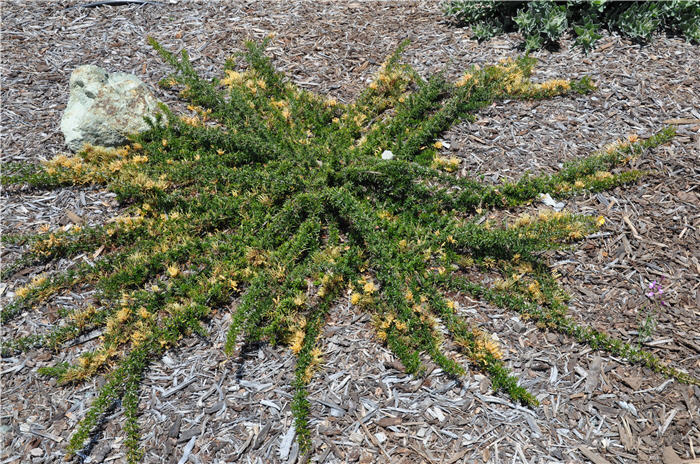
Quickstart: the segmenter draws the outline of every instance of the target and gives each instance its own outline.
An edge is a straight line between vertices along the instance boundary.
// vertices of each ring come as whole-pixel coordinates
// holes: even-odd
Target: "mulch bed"
[[[591,96],[562,97],[540,102],[499,102],[479,113],[477,122],[460,124],[444,135],[446,153],[462,157],[460,176],[482,175],[490,183],[520,177],[524,171],[547,172],[627,135],[650,136],[671,120],[685,119],[673,141],[635,162],[653,173],[636,184],[595,195],[586,194],[568,201],[567,209],[606,218],[602,234],[548,257],[572,296],[571,311],[578,319],[634,343],[648,300],[643,294],[649,282],[664,277],[666,303],[647,349],[700,378],[700,135],[700,78],[697,71],[698,48],[676,38],[661,37],[644,47],[607,35],[588,56],[564,39],[562,52],[539,51],[536,78],[591,76],[600,89]],[[310,384],[315,462],[593,462],[597,463],[675,462],[674,457],[693,458],[700,445],[700,388],[681,384],[536,327],[512,313],[460,296],[460,308],[468,319],[499,338],[506,351],[507,363],[542,403],[537,409],[525,409],[490,391],[488,379],[474,371],[458,383],[435,369],[424,379],[406,375],[394,358],[373,336],[368,317],[341,303],[333,313],[325,333],[325,367]],[[404,58],[424,75],[444,69],[452,78],[472,63],[482,64],[517,55],[518,35],[510,34],[478,45],[466,31],[447,24],[435,2],[166,2],[156,5],[64,9],[79,3],[9,1],[2,10],[3,52],[1,56],[2,135],[0,142],[3,162],[45,160],[66,149],[58,125],[67,100],[69,73],[82,63],[137,74],[166,103],[174,100],[154,85],[170,71],[145,42],[150,34],[171,50],[187,49],[201,74],[212,77],[244,41],[276,34],[268,49],[276,65],[301,87],[350,102],[404,37],[412,40]],[[284,347],[251,346],[232,359],[222,354],[223,336],[230,316],[224,308],[211,318],[209,339],[191,338],[152,364],[141,392],[144,462],[295,462],[302,459],[294,442],[290,402],[294,358]],[[59,462],[72,428],[82,417],[102,379],[64,388],[36,374],[36,368],[74,357],[96,340],[89,340],[58,355],[39,350],[2,360],[0,371],[2,386],[0,463]],[[43,225],[57,227],[74,221],[76,215],[90,225],[103,221],[119,210],[113,195],[96,188],[73,188],[47,192],[14,189],[2,193],[2,228],[9,233],[34,231]],[[43,330],[55,320],[56,307],[75,305],[91,296],[88,291],[62,297],[40,311],[24,314],[3,327],[3,339]],[[125,462],[120,413],[117,407],[85,462]],[[1,303],[11,300],[14,290],[37,273],[70,267],[65,261],[30,270],[0,284]],[[2,250],[3,264],[13,261],[20,250],[9,245]]]

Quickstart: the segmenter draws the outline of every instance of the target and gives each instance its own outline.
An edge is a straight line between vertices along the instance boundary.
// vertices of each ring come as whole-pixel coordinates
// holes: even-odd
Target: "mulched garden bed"
[[[462,123],[444,135],[445,151],[463,159],[459,176],[481,176],[493,182],[520,177],[524,171],[552,172],[562,164],[634,133],[645,138],[675,119],[678,137],[635,162],[654,173],[635,184],[597,195],[589,194],[570,199],[567,209],[606,218],[603,232],[549,258],[572,297],[571,311],[578,319],[633,343],[649,301],[644,295],[650,281],[664,279],[666,303],[647,348],[674,365],[700,378],[700,132],[700,78],[697,72],[698,47],[676,38],[660,37],[644,47],[607,35],[588,56],[564,41],[562,52],[537,51],[536,78],[591,76],[600,89],[590,96],[564,97],[538,102],[500,102],[479,113],[476,123]],[[310,383],[313,438],[317,452],[310,462],[574,462],[588,460],[596,463],[675,462],[672,457],[693,458],[700,445],[700,387],[686,386],[538,328],[514,314],[462,296],[456,297],[466,318],[498,337],[505,348],[507,363],[542,403],[535,410],[516,406],[490,390],[487,378],[474,371],[458,383],[436,369],[424,379],[411,378],[373,335],[368,317],[341,303],[333,313],[325,335],[325,366]],[[166,2],[162,4],[65,9],[79,2],[5,2],[2,14],[3,52],[1,56],[2,135],[0,142],[3,162],[47,160],[65,149],[58,125],[67,100],[69,73],[82,63],[138,74],[168,104],[173,100],[154,85],[170,71],[145,42],[150,34],[170,50],[187,49],[201,74],[212,77],[245,40],[275,34],[268,49],[276,65],[301,87],[350,102],[403,39],[412,39],[404,58],[424,75],[444,69],[452,79],[468,66],[518,55],[519,36],[511,34],[478,45],[465,31],[446,23],[436,2]],[[221,348],[229,316],[225,308],[213,314],[209,339],[192,338],[151,365],[141,395],[144,462],[295,462],[301,458],[294,442],[290,403],[294,358],[286,348],[260,345],[229,359]],[[81,419],[100,380],[62,388],[36,374],[36,368],[71,358],[95,341],[88,339],[58,355],[37,351],[1,360],[0,463],[59,462],[73,426]],[[113,195],[95,188],[74,188],[48,192],[13,189],[2,193],[2,229],[7,233],[25,232],[77,222],[100,223],[119,210]],[[115,411],[85,462],[124,462],[119,410]],[[3,327],[4,339],[43,330],[55,320],[56,306],[21,315]],[[17,288],[37,273],[70,267],[72,262],[64,261],[16,275],[0,285],[0,303],[8,303]],[[88,292],[64,296],[57,304],[71,306],[91,297]],[[16,246],[2,249],[3,267],[19,255]]]

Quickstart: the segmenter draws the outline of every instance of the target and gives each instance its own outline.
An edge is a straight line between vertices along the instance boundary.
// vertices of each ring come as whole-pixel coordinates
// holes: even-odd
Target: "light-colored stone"
[[[558,202],[552,198],[549,193],[544,194],[540,193],[539,195],[540,201],[546,205],[552,207],[556,212],[560,212],[567,204],[564,202]]]
[[[381,153],[381,158],[384,160],[390,160],[394,159],[394,155],[390,150],[386,150]]]
[[[110,147],[119,146],[128,143],[127,134],[142,132],[148,129],[144,116],[154,117],[157,111],[157,100],[142,81],[133,75],[121,72],[109,73],[100,67],[92,65],[83,65],[72,72],[70,79],[70,94],[68,104],[61,121],[61,128],[68,146],[73,151],[78,151],[86,142],[94,145]]]

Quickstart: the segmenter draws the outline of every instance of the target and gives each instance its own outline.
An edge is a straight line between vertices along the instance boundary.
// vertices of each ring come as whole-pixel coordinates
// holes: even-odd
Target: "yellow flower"
[[[312,361],[312,365],[317,365],[321,362],[322,358],[322,351],[320,348],[316,347],[311,352]]]
[[[490,353],[494,358],[498,359],[502,359],[503,355],[500,348],[499,344],[490,338],[484,339],[484,349]]]
[[[140,331],[136,331],[131,335],[131,339],[134,346],[138,346],[139,345],[146,339],[146,335],[144,332]]]
[[[162,140],[162,145],[163,147],[167,147],[168,143],[168,140],[164,138]]]
[[[605,224],[605,218],[601,215],[597,218],[596,223],[599,228]]]
[[[390,212],[384,210],[377,213],[377,214],[380,219],[387,220],[391,220],[394,218]]]
[[[531,263],[526,262],[519,265],[518,264],[517,270],[522,274],[528,274],[533,272],[533,268]]]
[[[26,287],[21,287],[16,290],[15,293],[18,297],[22,298],[26,297],[29,293],[29,288],[25,286]]]
[[[357,293],[353,293],[351,296],[351,297],[350,301],[352,305],[356,305],[360,302],[361,298],[361,295]]]
[[[175,265],[170,265],[172,266],[168,266],[167,271],[171,278],[172,277],[173,278],[177,276],[180,272],[179,268]]]
[[[567,81],[558,79],[554,79],[556,80],[551,80],[538,85],[541,90],[547,91],[562,90],[569,90],[571,84]]]
[[[128,320],[131,314],[129,307],[124,306],[118,313],[117,311],[116,318],[118,323],[122,324]]]
[[[310,365],[306,367],[302,380],[306,383],[310,382],[311,379],[313,375],[313,365]]]
[[[306,298],[305,294],[301,293],[295,297],[293,301],[296,306],[301,306],[305,304]]]
[[[554,188],[559,192],[567,192],[571,190],[571,185],[567,182],[563,182],[559,184]]]
[[[34,277],[31,282],[31,286],[36,287],[43,285],[47,280],[46,276],[42,275],[41,275]]]
[[[443,146],[442,142],[438,141],[437,141],[432,145],[437,149],[441,149]]]
[[[533,294],[535,294],[539,292],[539,289],[540,285],[538,281],[534,281],[530,283],[528,287],[528,291]]]
[[[575,187],[578,188],[583,188],[585,187],[585,183],[583,181],[579,180],[577,180],[574,184]]]
[[[296,330],[292,335],[289,346],[291,350],[294,354],[298,354],[301,350],[303,346],[303,343],[305,335],[304,331],[300,330]]]
[[[366,282],[363,287],[363,291],[367,294],[371,294],[375,292],[377,289],[373,282]]]
[[[227,77],[224,77],[226,78],[220,80],[221,85],[229,86],[229,87],[241,82],[243,75],[235,71],[230,70],[226,70]]]

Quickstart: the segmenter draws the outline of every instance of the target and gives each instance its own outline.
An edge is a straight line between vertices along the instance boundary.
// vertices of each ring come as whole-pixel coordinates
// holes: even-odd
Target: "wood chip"
[[[595,464],[612,464],[608,460],[604,458],[599,454],[594,452],[585,446],[580,444],[577,449],[590,461]]]
[[[295,426],[292,424],[282,438],[279,448],[279,455],[280,459],[284,461],[288,458],[296,432]]]
[[[700,123],[700,119],[682,118],[678,118],[676,119],[668,119],[663,121],[663,123],[668,124],[676,125],[693,124],[698,124]]]

